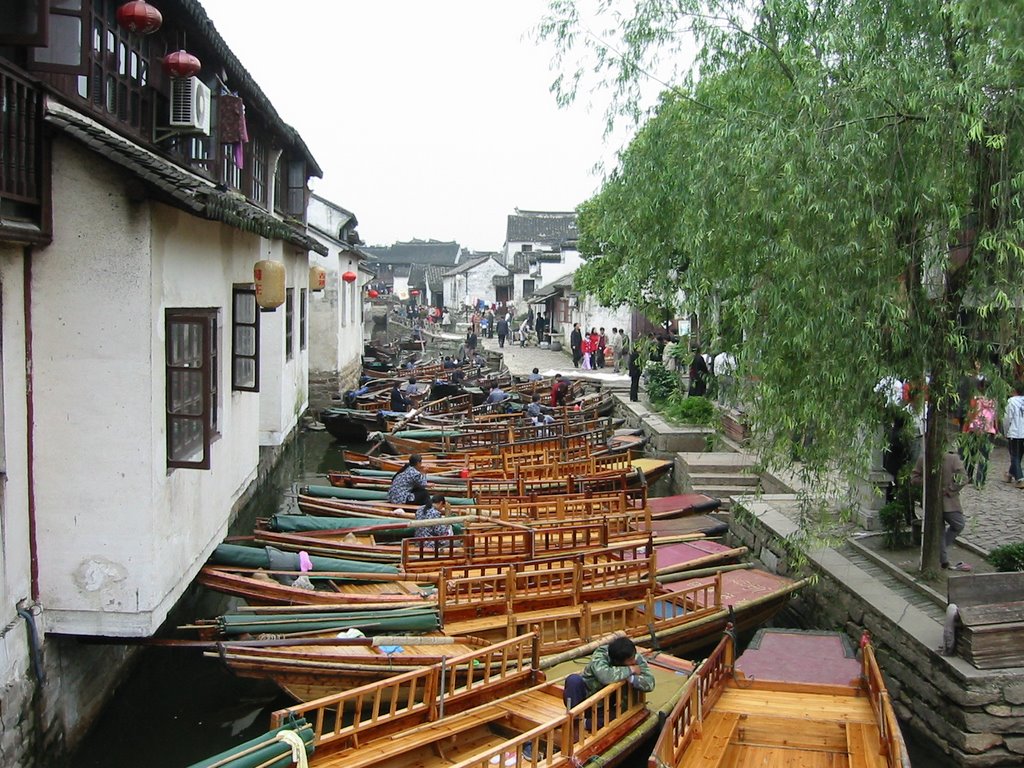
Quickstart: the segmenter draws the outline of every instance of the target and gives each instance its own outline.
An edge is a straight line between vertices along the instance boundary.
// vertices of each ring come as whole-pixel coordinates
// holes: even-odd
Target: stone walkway
[[[1006,446],[997,444],[991,455],[987,483],[982,490],[971,486],[962,490],[961,497],[967,519],[967,526],[959,540],[977,555],[981,555],[1000,545],[1024,540],[1024,490],[1002,481],[1010,462]],[[591,372],[575,369],[567,352],[543,349],[533,346],[522,348],[508,341],[504,348],[499,348],[497,339],[482,338],[483,349],[502,353],[505,364],[513,374],[529,374],[535,366],[545,375],[560,373],[571,378],[600,382],[604,387],[620,390],[629,389],[629,377],[623,373],[615,374],[611,367]]]

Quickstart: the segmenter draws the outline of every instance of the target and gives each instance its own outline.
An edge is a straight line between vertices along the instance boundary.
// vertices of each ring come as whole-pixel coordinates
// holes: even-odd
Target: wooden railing
[[[445,621],[477,616],[505,614],[511,611],[544,605],[578,605],[586,601],[605,599],[618,596],[629,599],[655,589],[654,562],[649,544],[625,543],[594,552],[541,560],[527,561],[499,567],[483,565],[444,568],[438,582],[438,602]]]
[[[720,695],[726,681],[732,675],[735,655],[735,642],[731,633],[727,633],[712,653],[690,676],[652,751],[648,764],[649,768],[679,765],[683,752],[702,727],[705,712],[710,708]]]
[[[40,206],[42,199],[42,174],[41,151],[42,115],[43,94],[32,83],[4,66],[0,59],[0,166],[0,197]]]
[[[537,658],[536,635],[530,634],[499,643],[438,663],[329,696],[274,712],[271,719],[273,728],[295,719],[304,718],[312,724],[315,736],[315,745],[343,742],[358,744],[360,732],[406,719],[421,721],[434,720],[448,712],[456,711],[460,700],[469,699],[483,689],[498,682],[509,683],[532,676]]]
[[[892,704],[872,646],[865,638],[861,641],[862,659],[862,676],[867,687],[872,708],[878,725],[880,737],[879,752],[887,756],[890,766],[909,766],[909,760]]]

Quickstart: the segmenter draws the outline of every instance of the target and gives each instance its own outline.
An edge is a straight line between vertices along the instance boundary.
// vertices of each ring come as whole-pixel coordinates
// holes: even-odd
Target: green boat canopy
[[[284,552],[271,547],[252,547],[222,543],[215,549],[210,559],[211,564],[248,568],[262,568],[270,570],[290,570],[299,571],[298,553]],[[399,574],[399,569],[393,566],[371,563],[363,561],[319,556],[310,556],[314,570],[306,574],[314,579],[317,572],[339,572],[395,575]]]
[[[376,501],[387,501],[388,492],[384,490],[379,491],[375,490],[317,485],[311,485],[303,488],[306,495],[322,498],[335,498],[347,500]],[[476,504],[475,498],[471,498],[452,496],[445,496],[448,503],[454,506],[467,506]]]
[[[278,635],[302,632],[314,632],[341,631],[352,628],[358,629],[368,635],[388,634],[398,632],[425,632],[438,630],[441,624],[436,608],[424,607],[409,609],[393,609],[377,611],[313,612],[287,614],[260,615],[248,614],[227,614],[218,618],[217,622],[222,633],[229,636],[270,634]]]
[[[292,751],[290,743],[274,738],[283,731],[291,731],[297,733],[304,743],[307,756],[314,752],[314,733],[312,728],[303,717],[251,740],[188,767],[189,768],[236,768],[290,768],[295,764],[292,758]]]

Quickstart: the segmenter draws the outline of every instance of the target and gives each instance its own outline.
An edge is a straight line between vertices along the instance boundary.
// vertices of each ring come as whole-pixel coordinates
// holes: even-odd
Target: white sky
[[[572,210],[599,189],[600,179],[592,170],[596,162],[612,165],[616,147],[603,141],[603,104],[559,109],[548,89],[556,73],[550,70],[551,48],[534,43],[527,33],[547,8],[545,0],[293,0],[284,4],[244,0],[200,0],[220,33],[286,122],[297,129],[323,170],[323,179],[312,180],[316,193],[356,214],[362,239],[371,246],[416,238],[456,241],[473,250],[499,250],[504,242],[507,215],[516,207],[527,210]]]

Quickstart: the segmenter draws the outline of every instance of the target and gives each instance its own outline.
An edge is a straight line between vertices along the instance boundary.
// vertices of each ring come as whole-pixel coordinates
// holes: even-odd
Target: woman
[[[419,470],[422,460],[420,454],[412,454],[409,458],[407,464],[393,476],[388,493],[388,502],[395,504],[407,504],[415,501],[417,492],[425,492],[428,478]]]
[[[447,503],[444,495],[434,495],[416,511],[415,516],[416,520],[429,520],[447,517]],[[453,527],[449,524],[441,524],[418,527],[416,531],[416,538],[430,537],[453,536]],[[428,546],[435,544],[431,541]]]
[[[982,488],[986,482],[988,462],[997,429],[996,424],[996,405],[994,400],[986,395],[988,381],[983,377],[977,380],[977,394],[971,399],[964,423],[960,454],[965,466],[968,482],[973,482],[976,488]]]

